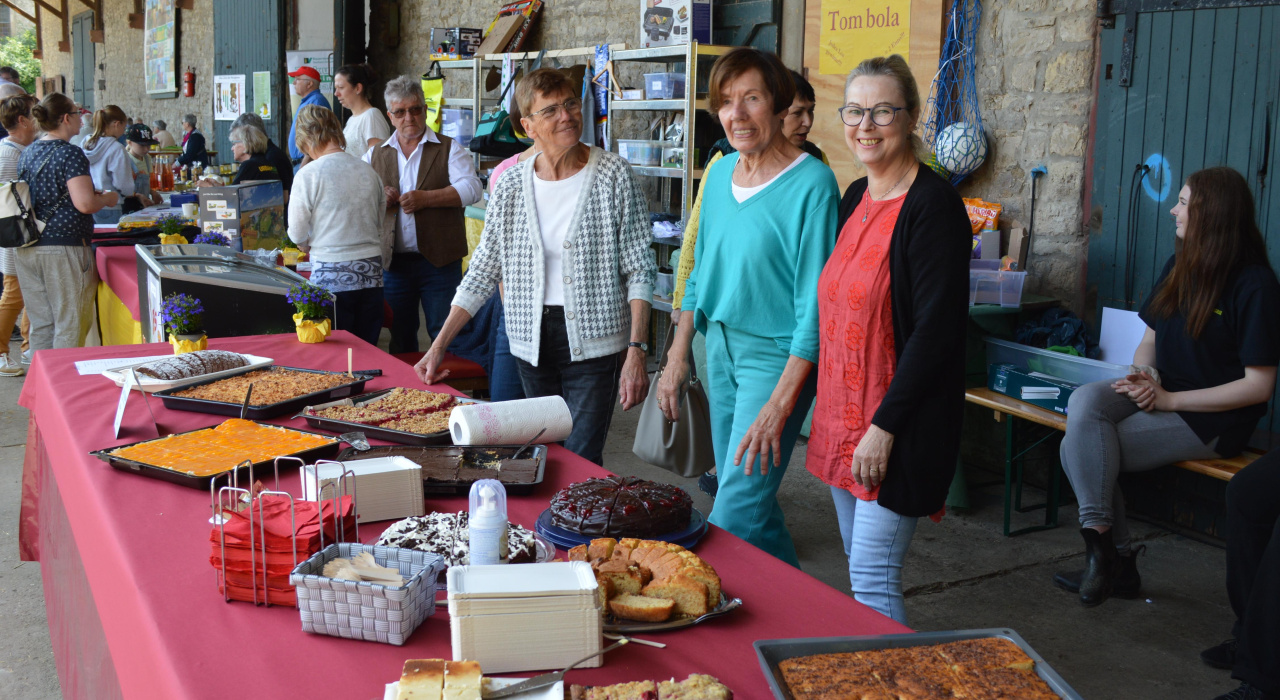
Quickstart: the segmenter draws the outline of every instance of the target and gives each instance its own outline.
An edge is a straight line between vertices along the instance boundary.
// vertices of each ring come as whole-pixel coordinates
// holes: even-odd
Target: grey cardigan
[[[564,243],[565,317],[572,362],[618,353],[627,347],[630,334],[630,299],[651,303],[657,267],[650,249],[652,238],[647,201],[638,188],[629,164],[617,155],[592,146],[585,170],[585,181]],[[488,206],[483,234],[452,303],[474,315],[491,296],[500,280],[504,283],[506,324],[512,355],[538,366],[545,281],[544,249],[535,207],[533,184],[535,157],[511,167],[511,176],[499,179]]]

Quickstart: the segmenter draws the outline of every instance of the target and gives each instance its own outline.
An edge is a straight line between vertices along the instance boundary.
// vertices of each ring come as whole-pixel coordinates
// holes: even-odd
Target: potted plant
[[[208,231],[198,234],[192,243],[229,247],[231,246],[229,238],[222,234],[215,231]]]
[[[291,287],[286,299],[294,305],[297,312],[293,316],[295,321],[298,339],[305,343],[322,343],[332,330],[332,324],[325,307],[330,307],[334,304],[328,292],[322,288],[307,282]]]
[[[182,232],[187,225],[184,219],[176,215],[169,214],[160,216],[156,220],[156,225],[160,230],[160,240],[161,244],[185,244],[189,243]]]
[[[204,310],[199,299],[183,293],[175,293],[167,296],[161,304],[160,313],[161,320],[168,334],[169,341],[177,354],[207,349],[207,337],[204,331],[202,317]]]

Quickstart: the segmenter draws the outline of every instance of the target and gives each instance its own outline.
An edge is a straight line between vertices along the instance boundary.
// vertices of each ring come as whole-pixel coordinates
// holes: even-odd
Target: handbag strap
[[[669,321],[662,352],[660,356],[657,372],[660,374],[665,370],[668,358],[669,352],[673,345],[674,338],[677,330],[677,326],[673,321]],[[698,380],[696,372],[696,363],[691,360],[687,363],[689,367],[690,380],[694,381]]]

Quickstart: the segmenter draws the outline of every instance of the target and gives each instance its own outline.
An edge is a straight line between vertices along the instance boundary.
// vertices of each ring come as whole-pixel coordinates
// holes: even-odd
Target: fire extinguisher
[[[186,97],[194,97],[195,91],[195,75],[192,67],[188,67],[182,76],[183,88],[183,95]]]

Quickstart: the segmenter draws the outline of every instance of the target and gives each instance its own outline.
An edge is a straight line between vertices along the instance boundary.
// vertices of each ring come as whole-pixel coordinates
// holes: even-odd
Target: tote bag
[[[658,369],[651,377],[651,389],[642,406],[632,452],[642,460],[686,478],[700,476],[716,466],[712,439],[709,403],[703,386],[697,377],[693,362],[689,363],[691,376],[687,387],[680,396],[680,419],[674,423],[667,420],[658,405],[656,386],[665,368],[669,351],[675,334],[675,327],[673,323],[668,329]]]

